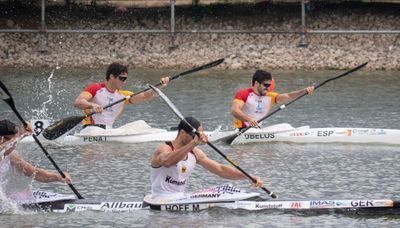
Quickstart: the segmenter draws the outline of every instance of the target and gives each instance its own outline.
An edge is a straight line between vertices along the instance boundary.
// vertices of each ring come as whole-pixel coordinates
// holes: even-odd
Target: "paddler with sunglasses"
[[[258,120],[267,115],[271,107],[275,104],[285,104],[294,99],[300,96],[306,91],[311,96],[314,90],[314,86],[310,86],[306,88],[288,93],[281,94],[274,92],[275,83],[271,73],[261,70],[257,70],[254,74],[252,80],[252,87],[238,90],[234,97],[231,108],[231,112],[234,118],[233,124],[235,128],[240,129],[250,126],[255,127],[260,127],[261,123],[257,123]]]
[[[126,66],[118,63],[113,63],[109,65],[106,74],[106,81],[104,82],[91,84],[86,87],[75,100],[74,106],[83,109],[85,114],[87,114],[93,111],[97,113],[83,120],[83,128],[90,126],[100,127],[105,129],[112,128],[112,126],[119,114],[121,114],[125,105],[132,104],[136,104],[152,98],[157,94],[152,90],[148,90],[145,92],[131,97],[125,101],[114,105],[104,110],[103,107],[134,93],[130,91],[122,90],[128,78],[128,70]],[[164,77],[160,80],[162,84],[160,88],[163,88],[167,86],[169,82],[169,77]]]

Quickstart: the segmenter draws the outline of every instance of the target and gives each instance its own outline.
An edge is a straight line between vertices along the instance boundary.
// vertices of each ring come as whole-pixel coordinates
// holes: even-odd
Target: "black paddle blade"
[[[82,121],[85,117],[86,116],[71,116],[73,117],[68,117],[64,119],[58,121],[46,128],[43,132],[43,137],[49,140],[53,140],[56,139],[62,135],[66,133],[72,129]]]
[[[244,133],[242,131],[238,131],[238,132],[232,134],[221,138],[219,139],[218,140],[218,141],[228,144],[232,144],[232,143],[236,138],[242,134]]]
[[[0,80],[0,98],[2,99],[12,107],[14,107],[14,103],[12,98],[11,95],[8,90],[2,82]]]
[[[231,144],[240,134],[236,133],[235,134],[220,138],[221,139],[217,140],[223,142],[227,144]]]

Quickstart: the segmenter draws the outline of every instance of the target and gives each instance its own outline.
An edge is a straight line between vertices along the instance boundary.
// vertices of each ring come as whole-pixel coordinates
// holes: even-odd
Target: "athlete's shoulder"
[[[248,93],[253,92],[253,91],[252,87],[248,87],[250,88],[242,88],[237,90],[236,93]]]
[[[99,89],[100,91],[100,89],[105,87],[105,84],[103,83],[92,83],[90,84],[86,87],[84,91],[88,92],[94,96]]]
[[[103,82],[100,82],[96,83],[91,83],[85,88],[88,89],[99,89],[105,87],[105,84]]]
[[[277,98],[280,94],[276,92],[268,92],[267,91],[266,96],[268,96],[273,100],[271,101],[275,104],[279,103],[277,101]]]
[[[250,88],[239,89],[236,93],[234,97],[234,99],[237,99],[241,100],[246,101],[248,96],[249,96],[249,94],[253,92],[253,90],[250,86]]]
[[[275,92],[267,92],[266,95],[273,97],[280,95],[279,93]]]
[[[169,152],[173,151],[172,147],[168,144],[166,143],[162,143],[158,145],[156,151],[157,152]]]

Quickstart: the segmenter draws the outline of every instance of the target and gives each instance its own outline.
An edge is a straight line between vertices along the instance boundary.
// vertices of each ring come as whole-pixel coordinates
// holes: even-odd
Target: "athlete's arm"
[[[67,176],[66,177],[65,179],[61,177],[62,176],[57,173],[51,172],[47,170],[40,168],[34,166],[27,162],[23,159],[16,153],[13,153],[10,155],[11,163],[15,168],[26,176],[32,177],[36,180],[43,183],[54,182],[58,181],[63,183],[65,182],[69,184],[72,183],[71,176],[67,173],[63,173]]]
[[[309,86],[309,87],[299,90],[288,93],[281,94],[277,96],[276,101],[278,104],[287,103],[292,100],[300,96],[306,92],[307,93],[311,96],[314,90],[314,86]]]
[[[191,142],[179,148],[172,151],[170,146],[169,146],[165,144],[160,145],[156,150],[156,151],[152,157],[151,161],[151,165],[154,167],[158,167],[163,166],[168,167],[172,166],[176,164],[180,161],[186,158],[187,155],[197,144],[195,140],[192,140]]]
[[[235,180],[244,179],[248,179],[248,177],[234,167],[223,165],[207,157],[205,153],[198,148],[195,148],[194,151],[197,159],[197,163],[204,167],[207,170],[223,178],[228,179]],[[264,184],[262,180],[257,176],[253,176],[253,177],[256,181],[255,185],[256,187],[260,187]]]
[[[244,174],[243,174],[237,170],[229,166],[225,165],[223,165],[207,157],[203,151],[202,151],[198,148],[195,149],[195,154],[197,159],[197,163],[203,167],[207,170],[223,178],[228,179],[236,180],[240,179],[244,179],[246,178]]]
[[[82,109],[92,109],[96,112],[102,112],[103,110],[103,108],[99,105],[93,102],[91,102],[89,101],[93,98],[92,94],[86,91],[83,91],[76,99],[74,103],[74,106]]]
[[[145,92],[135,95],[132,96],[129,101],[131,104],[135,104],[148,100],[152,99],[157,94],[154,90],[150,89]],[[161,83],[160,89],[164,88],[168,85],[169,81],[169,77],[164,77],[160,79]]]
[[[16,147],[20,137],[21,139],[26,136],[31,135],[33,131],[30,123],[29,123],[25,126],[27,127],[23,126],[19,127],[17,133],[11,136],[8,136],[12,138],[6,139],[6,136],[4,136],[0,137],[0,151],[3,151],[1,150],[5,149],[4,154],[4,156],[7,156],[14,151]],[[0,156],[2,156],[1,152],[0,154]]]
[[[14,137],[9,140],[5,141],[7,142],[2,142],[0,145],[0,157],[4,155],[5,156],[7,156],[14,151],[17,145],[18,141],[15,139],[18,138],[14,136]],[[0,137],[1,140],[4,140],[4,137]],[[0,159],[1,161],[1,157]]]
[[[247,122],[253,127],[258,125],[256,120],[255,120],[248,115],[243,112],[242,110],[244,105],[244,101],[238,99],[234,99],[232,103],[231,110],[231,114],[237,119],[244,122]]]

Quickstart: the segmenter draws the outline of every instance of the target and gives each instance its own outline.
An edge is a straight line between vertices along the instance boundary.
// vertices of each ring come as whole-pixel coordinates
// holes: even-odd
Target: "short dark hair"
[[[106,74],[106,80],[109,80],[111,73],[114,76],[118,76],[123,73],[128,73],[128,71],[127,66],[123,65],[119,63],[113,62],[115,63],[112,63],[108,66]]]
[[[272,76],[270,72],[268,72],[261,70],[256,70],[256,71],[253,76],[252,81],[252,85],[254,85],[256,81],[259,83],[261,83],[266,80],[272,80]]]
[[[178,131],[182,129],[183,130],[187,133],[192,133],[193,131],[193,126],[197,131],[201,124],[198,120],[193,117],[185,117],[185,120],[181,120],[178,126]],[[190,127],[188,124],[188,122],[191,125]]]
[[[17,125],[12,122],[8,120],[0,120],[0,136],[11,135],[13,135],[17,133]]]

